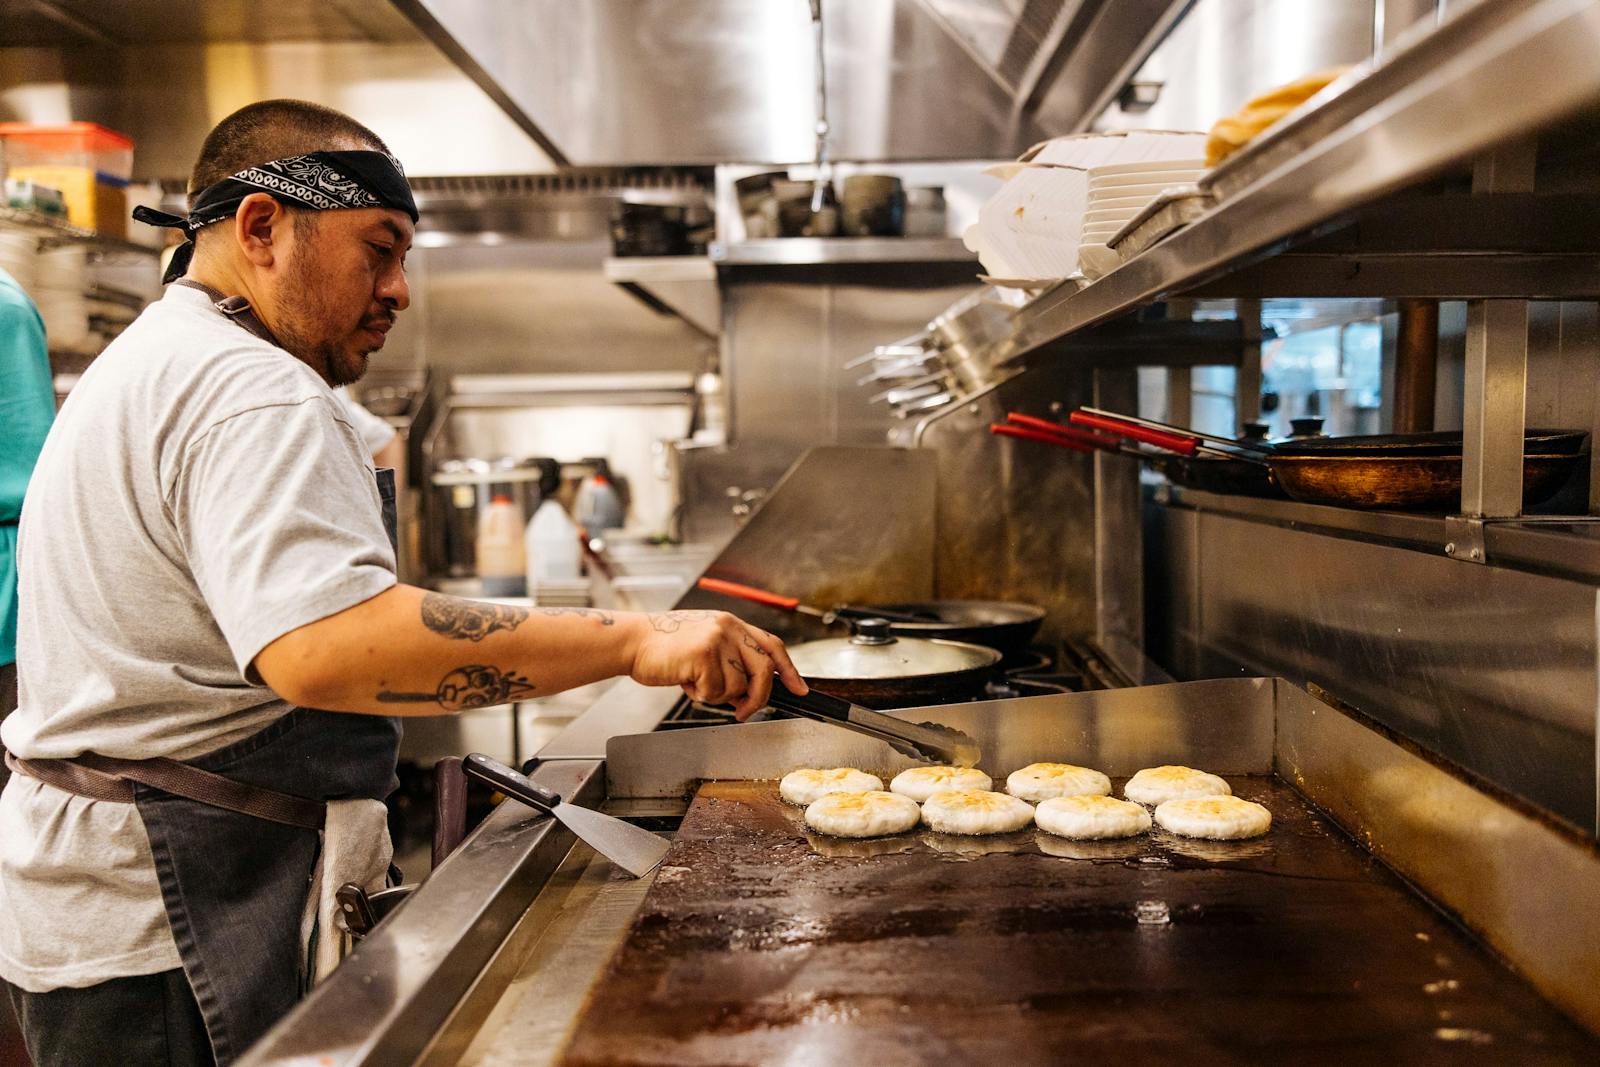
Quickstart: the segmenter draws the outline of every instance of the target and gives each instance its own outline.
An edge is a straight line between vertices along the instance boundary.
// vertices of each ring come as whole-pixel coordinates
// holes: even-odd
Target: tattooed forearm
[[[382,703],[434,703],[449,712],[492,706],[526,698],[535,691],[535,686],[514,671],[504,671],[492,666],[469,665],[453,669],[441,679],[436,690],[431,693],[379,691],[375,698]]]
[[[466,639],[476,642],[494,632],[515,630],[530,614],[526,609],[459,598],[433,593],[426,593],[421,604],[421,620],[430,631],[452,639]]]
[[[561,607],[557,608],[539,608],[539,614],[552,617],[556,616],[569,615],[585,618],[592,618],[598,620],[602,626],[612,626],[616,623],[614,616],[609,612],[592,608]]]

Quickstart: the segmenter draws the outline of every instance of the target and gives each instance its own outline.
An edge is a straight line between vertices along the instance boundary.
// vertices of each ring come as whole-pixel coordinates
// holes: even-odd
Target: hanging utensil
[[[802,696],[793,693],[775,678],[769,704],[773,707],[821,722],[849,729],[883,741],[911,759],[964,767],[974,766],[982,756],[979,747],[969,735],[949,727],[930,723],[912,724],[815,689]]]
[[[539,786],[524,775],[482,753],[472,753],[463,760],[462,769],[468,776],[483,781],[506,795],[555,818],[596,851],[638,879],[658,866],[668,849],[667,842],[650,832],[600,812],[568,803],[557,793]]]

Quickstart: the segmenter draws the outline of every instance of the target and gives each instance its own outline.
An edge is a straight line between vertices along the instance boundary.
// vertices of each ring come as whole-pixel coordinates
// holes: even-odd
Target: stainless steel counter
[[[1274,773],[1333,816],[1365,848],[1394,868],[1516,966],[1540,992],[1591,1028],[1600,1024],[1600,1001],[1589,978],[1600,963],[1600,867],[1591,841],[1400,743],[1373,723],[1318,701],[1283,680],[1247,678],[922,709],[899,713],[949,723],[977,736],[996,765],[1056,756],[1066,744],[1119,775],[1167,755],[1234,774]],[[548,821],[504,805],[307,1000],[240,1063],[384,1067],[414,1064],[547,1063],[563,1049],[571,1023],[643,896],[646,887],[595,861]],[[619,742],[613,789],[683,808],[682,781],[706,777],[768,777],[802,753],[873,766],[895,758],[890,751],[864,752],[858,738],[810,722],[781,721],[656,735],[657,758],[638,762],[653,747],[649,737]],[[593,805],[601,800],[597,762],[564,759],[540,767],[536,777]],[[1526,879],[1529,870],[1540,871],[1538,891]]]

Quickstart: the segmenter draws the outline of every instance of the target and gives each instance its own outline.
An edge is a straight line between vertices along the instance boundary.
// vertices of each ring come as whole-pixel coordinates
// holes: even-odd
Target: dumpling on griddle
[[[828,793],[842,792],[849,793],[883,789],[883,782],[877,777],[854,768],[813,769],[803,768],[787,773],[780,782],[780,797],[789,803],[805,807]]]
[[[891,781],[889,789],[893,792],[905,796],[920,804],[937,792],[962,789],[989,790],[993,783],[989,775],[975,768],[965,768],[946,766],[917,766],[901,772]]]
[[[1228,795],[1167,801],[1155,809],[1154,817],[1157,824],[1168,831],[1183,836],[1219,840],[1231,840],[1255,837],[1266,833],[1271,825],[1271,812],[1263,805]]]
[[[1049,798],[1039,804],[1035,812],[1035,821],[1039,828],[1053,835],[1074,840],[1104,840],[1124,838],[1145,832],[1151,825],[1151,815],[1142,805],[1104,795],[1079,795]]]
[[[880,790],[861,792],[837,792],[824,795],[806,807],[804,818],[807,826],[820,833],[844,838],[869,838],[901,833],[917,825],[921,812],[916,802],[905,796]]]
[[[1124,788],[1124,796],[1129,800],[1149,806],[1156,806],[1170,800],[1226,795],[1231,795],[1231,788],[1226,781],[1216,775],[1184,766],[1166,765],[1141,770],[1131,777]]]
[[[1019,798],[1004,793],[982,790],[952,790],[935,793],[922,806],[922,821],[932,830],[944,833],[978,835],[1006,833],[1021,829],[1032,823],[1034,816],[1033,807]]]
[[[1063,763],[1033,763],[1013,772],[1007,778],[1006,791],[1025,800],[1036,803],[1050,798],[1085,795],[1105,795],[1111,792],[1111,780],[1100,771]]]

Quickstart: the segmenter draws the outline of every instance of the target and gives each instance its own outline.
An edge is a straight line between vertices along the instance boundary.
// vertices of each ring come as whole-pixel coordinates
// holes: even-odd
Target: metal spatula
[[[538,785],[519,772],[481,753],[472,753],[463,760],[461,770],[469,776],[489,784],[506,795],[555,818],[596,851],[637,878],[646,875],[659,864],[668,850],[668,843],[650,832],[597,811],[567,803],[556,793]]]
[[[930,723],[912,724],[813,689],[803,696],[797,695],[775,680],[768,703],[773,707],[819,721],[847,728],[883,741],[910,758],[963,767],[975,766],[981,755],[979,747],[970,736],[953,728]]]

